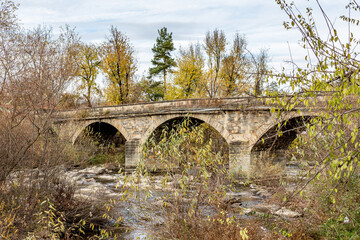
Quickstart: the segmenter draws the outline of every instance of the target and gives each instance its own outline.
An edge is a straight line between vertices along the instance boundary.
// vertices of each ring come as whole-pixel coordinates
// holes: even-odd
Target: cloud
[[[285,31],[281,24],[287,18],[274,1],[254,0],[250,1],[246,0],[153,0],[107,0],[103,1],[95,0],[64,0],[60,1],[48,0],[17,0],[21,3],[18,14],[25,27],[32,27],[42,24],[49,24],[55,28],[61,25],[68,24],[75,26],[84,41],[95,42],[99,43],[105,40],[111,25],[115,26],[129,37],[137,53],[140,73],[144,72],[149,67],[152,54],[151,49],[157,36],[157,29],[166,26],[172,32],[176,47],[185,46],[191,42],[202,42],[207,31],[217,28],[224,30],[230,41],[236,32],[247,35],[250,50],[255,51],[261,48],[268,48],[274,62],[279,66],[284,59],[289,58],[288,42],[294,48],[301,36],[295,31]],[[335,16],[338,10],[340,0],[321,0],[331,16]],[[300,10],[312,2],[300,0],[295,0],[299,5]],[[300,59],[297,55],[301,52],[294,49],[293,58]]]

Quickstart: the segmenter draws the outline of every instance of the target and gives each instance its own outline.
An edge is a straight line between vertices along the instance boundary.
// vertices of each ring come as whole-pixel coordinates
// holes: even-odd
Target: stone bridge
[[[174,100],[170,101],[143,103],[89,108],[77,110],[58,111],[54,120],[56,129],[60,137],[70,139],[74,143],[84,130],[89,126],[102,126],[102,129],[117,129],[125,139],[125,168],[130,169],[135,167],[138,161],[141,147],[155,130],[163,124],[175,119],[186,117],[209,124],[225,139],[229,147],[229,166],[232,172],[238,173],[241,171],[246,174],[255,171],[254,163],[265,151],[270,149],[274,156],[279,160],[284,159],[284,153],[306,122],[317,113],[317,110],[311,110],[302,106],[283,112],[278,116],[277,112],[271,111],[273,106],[266,104],[266,98],[243,97],[239,98],[201,99]],[[275,137],[279,125],[283,133],[281,137]]]

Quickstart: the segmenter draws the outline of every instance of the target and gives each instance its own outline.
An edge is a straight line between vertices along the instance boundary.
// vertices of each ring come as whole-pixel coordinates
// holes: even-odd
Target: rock
[[[63,176],[64,176],[66,181],[74,182],[79,181],[83,178],[83,175],[76,171],[72,171],[68,172],[65,172]]]
[[[270,214],[274,214],[276,211],[280,209],[280,206],[272,204],[257,204],[259,205],[254,205],[253,208],[256,212],[258,212]]]
[[[86,174],[93,174],[97,175],[101,174],[105,172],[105,168],[100,166],[93,166],[95,167],[86,168],[79,171],[79,173]]]
[[[246,215],[248,215],[254,212],[255,211],[251,208],[243,208],[241,214]]]
[[[113,182],[117,181],[117,176],[111,175],[100,175],[95,178],[101,181],[115,181]]]
[[[273,213],[281,217],[290,218],[294,218],[302,216],[303,215],[299,213],[285,208],[282,208]]]
[[[120,165],[119,164],[111,163],[106,163],[104,166],[104,167],[107,173],[108,172],[114,172],[112,173],[116,172],[119,172],[120,168]]]
[[[261,197],[265,197],[264,198],[271,196],[271,195],[268,191],[264,189],[261,189],[257,191],[256,194],[257,194]]]
[[[118,199],[122,197],[124,195],[121,193],[109,193],[105,196],[108,198],[113,199]]]
[[[226,193],[226,197],[250,197],[254,196],[252,192],[246,191],[243,191],[239,192],[228,192]]]
[[[230,204],[246,202],[253,201],[259,201],[260,198],[259,197],[254,195],[252,192],[248,191],[243,191],[241,192],[227,192],[226,195],[223,200],[224,203],[230,203]]]
[[[113,193],[101,184],[93,184],[86,187],[78,189],[76,192],[82,194],[89,195],[98,194],[105,195],[103,194],[108,194]]]
[[[250,188],[253,189],[258,189],[259,187],[255,184],[250,184]]]

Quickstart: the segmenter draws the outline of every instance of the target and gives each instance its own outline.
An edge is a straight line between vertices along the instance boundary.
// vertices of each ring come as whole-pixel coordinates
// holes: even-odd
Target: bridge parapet
[[[55,121],[67,121],[71,119],[75,120],[94,119],[105,119],[131,116],[158,115],[181,113],[195,113],[197,112],[210,113],[222,111],[268,111],[273,107],[277,106],[274,104],[269,104],[271,98],[259,97],[239,97],[235,98],[223,98],[201,99],[193,99],[177,100],[157,102],[153,102],[130,104],[111,106],[105,106],[72,110],[66,110],[58,111],[55,116]],[[310,110],[307,108],[299,105],[292,110]],[[323,101],[322,97],[317,97],[319,102]]]

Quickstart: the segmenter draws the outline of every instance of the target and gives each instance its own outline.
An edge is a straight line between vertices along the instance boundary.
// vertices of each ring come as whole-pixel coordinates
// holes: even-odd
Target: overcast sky
[[[289,48],[295,61],[303,61],[303,53],[298,46],[298,41],[301,37],[298,32],[285,30],[282,25],[283,21],[288,17],[282,12],[274,0],[134,0],[14,0],[21,4],[17,13],[20,20],[27,29],[43,24],[52,26],[55,32],[59,26],[66,24],[75,27],[84,42],[100,43],[105,40],[111,25],[115,26],[129,37],[131,42],[134,47],[138,61],[138,75],[145,73],[151,65],[150,61],[152,57],[151,49],[158,34],[157,30],[165,26],[172,33],[176,49],[181,46],[185,47],[191,42],[202,42],[207,31],[217,28],[225,31],[227,37],[230,41],[236,32],[246,35],[249,49],[256,53],[261,48],[269,49],[272,65],[278,69],[283,66],[285,61],[290,59]],[[343,7],[343,1],[335,0],[322,0],[325,10],[332,16],[339,15],[338,10]],[[301,0],[301,4],[309,4],[309,1]]]

